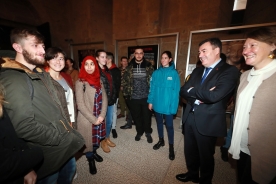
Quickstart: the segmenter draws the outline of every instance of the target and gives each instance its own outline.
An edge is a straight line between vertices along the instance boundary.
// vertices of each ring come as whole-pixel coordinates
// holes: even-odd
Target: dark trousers
[[[215,146],[217,138],[209,136],[205,136],[199,133],[195,124],[194,115],[193,113],[190,113],[185,123],[184,124],[184,151],[187,168],[190,176],[195,178],[199,177],[199,170],[200,172],[200,184],[211,184],[212,182],[213,175],[214,171],[214,158],[213,156],[215,152]]]
[[[240,158],[237,162],[238,179],[241,184],[257,184],[256,182],[252,180],[251,169],[251,156],[241,151],[240,154]]]
[[[136,130],[138,135],[143,135],[144,131],[146,134],[150,134],[152,133],[151,122],[151,117],[152,113],[148,108],[147,98],[143,98],[145,99],[126,99],[126,102],[128,106],[134,122],[136,126]]]
[[[164,130],[163,126],[164,127],[163,123],[163,119],[165,119],[166,125],[165,124],[167,131],[169,144],[174,144],[174,133],[173,120],[173,116],[172,114],[168,115],[162,114],[155,112],[155,114],[157,125],[158,134],[159,138],[164,138],[164,133],[163,128]]]

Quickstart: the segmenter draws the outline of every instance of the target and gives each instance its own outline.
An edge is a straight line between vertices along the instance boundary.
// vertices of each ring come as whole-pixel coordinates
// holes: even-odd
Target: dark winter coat
[[[4,104],[18,137],[28,142],[28,145],[33,145],[42,149],[44,154],[44,160],[43,164],[37,173],[39,179],[59,170],[64,163],[70,158],[74,156],[76,152],[82,148],[84,144],[83,137],[75,130],[71,127],[68,121],[63,108],[64,108],[58,96],[57,89],[54,85],[52,80],[49,74],[39,68],[32,71],[20,63],[9,59],[4,59],[1,63],[2,67],[0,75],[0,80],[6,91],[5,99],[9,102]]]

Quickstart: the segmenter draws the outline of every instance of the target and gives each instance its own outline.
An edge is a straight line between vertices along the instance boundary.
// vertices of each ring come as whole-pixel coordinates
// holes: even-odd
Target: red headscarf
[[[98,87],[102,86],[100,84],[100,72],[96,59],[92,56],[87,56],[83,59],[81,68],[79,73],[79,77],[81,80],[85,80],[86,81],[91,85],[96,86],[94,87]],[[88,74],[85,69],[84,67],[87,60],[92,60],[95,66],[95,70],[94,71],[92,74]]]

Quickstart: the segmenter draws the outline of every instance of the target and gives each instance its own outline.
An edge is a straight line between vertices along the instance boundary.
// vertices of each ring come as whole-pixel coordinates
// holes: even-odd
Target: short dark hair
[[[95,53],[95,56],[98,57],[99,57],[101,52],[107,53],[106,52],[106,51],[102,49],[98,49]]]
[[[33,36],[37,39],[38,43],[44,43],[44,39],[43,35],[40,34],[37,30],[25,28],[16,28],[11,31],[10,38],[11,44],[15,43],[19,43],[24,39],[25,39],[29,36]]]
[[[161,55],[161,57],[164,53],[165,54],[170,58],[172,58],[172,55],[170,51],[164,51]]]
[[[143,50],[144,49],[140,46],[136,46],[134,50],[141,49]]]
[[[209,38],[204,40],[199,43],[199,47],[205,43],[208,42],[212,45],[213,49],[218,48],[220,49],[220,54],[222,50],[222,44],[220,39],[218,38],[214,38],[216,37],[212,38]]]
[[[51,47],[47,49],[45,55],[45,60],[48,61],[57,57],[59,53],[63,54],[64,58],[66,58],[66,54],[61,48],[57,47]]]
[[[220,53],[220,57],[222,61],[226,61],[227,60],[227,56],[223,53]]]
[[[112,52],[106,52],[107,56],[107,57],[111,57],[112,63],[114,63],[114,56]]]
[[[66,58],[65,60],[67,61],[68,60],[73,64],[74,64],[74,60],[71,58]]]
[[[129,59],[125,56],[122,56],[121,58],[121,62],[123,59],[127,59],[127,60]]]

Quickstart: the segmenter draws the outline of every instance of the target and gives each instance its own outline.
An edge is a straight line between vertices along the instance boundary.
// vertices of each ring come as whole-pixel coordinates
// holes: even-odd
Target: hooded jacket
[[[133,66],[135,62],[135,58],[133,58],[130,62],[128,66],[126,68],[122,77],[121,86],[122,84],[123,90],[123,96],[127,97],[125,98],[130,98],[132,96],[133,90]],[[150,79],[152,74],[154,70],[154,69],[153,65],[144,58],[143,57],[143,62],[146,62],[146,73],[148,85],[150,85]]]
[[[49,74],[39,68],[32,71],[20,63],[9,59],[0,59],[2,67],[0,74],[0,80],[6,92],[5,99],[8,103],[3,104],[9,116],[19,138],[23,139],[30,145],[36,146],[42,149],[44,156],[44,161],[38,172],[37,170],[38,179],[42,178],[59,170],[64,163],[69,159],[74,156],[75,153],[83,147],[84,143],[83,137],[75,130],[70,125],[64,111],[55,86]]]
[[[179,102],[180,81],[178,73],[175,69],[175,66],[173,62],[172,63],[169,67],[161,67],[153,73],[153,74],[150,81],[150,93],[149,93],[147,102],[153,105],[153,107],[154,111],[159,113],[168,115],[175,114],[176,114]]]

